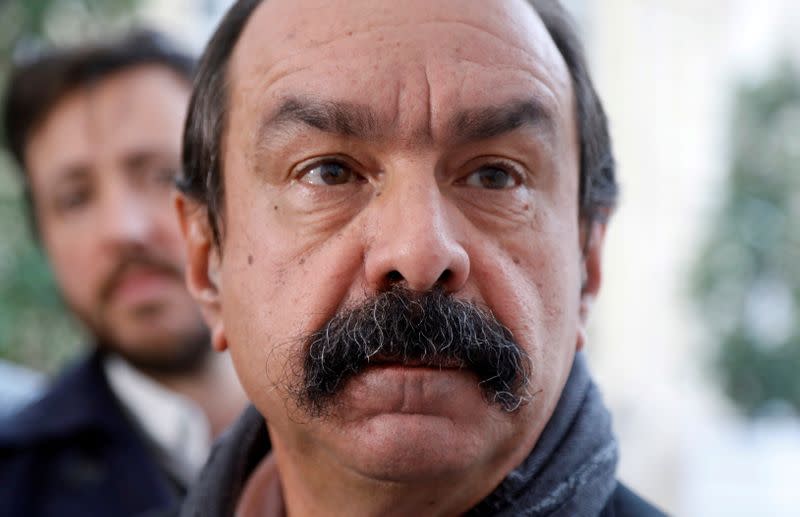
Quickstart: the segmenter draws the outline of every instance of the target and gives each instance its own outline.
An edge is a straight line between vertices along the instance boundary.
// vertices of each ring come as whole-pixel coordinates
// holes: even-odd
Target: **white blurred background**
[[[610,118],[623,190],[622,202],[609,230],[605,258],[605,280],[593,322],[594,330],[589,349],[597,377],[611,406],[622,445],[621,478],[672,513],[689,516],[800,516],[800,492],[795,487],[800,468],[800,424],[789,416],[746,421],[721,394],[718,380],[708,365],[711,351],[704,338],[702,315],[689,298],[689,277],[719,201],[729,167],[729,133],[736,85],[762,81],[788,53],[800,64],[800,3],[795,0],[576,0],[569,2],[583,28],[597,86]]]

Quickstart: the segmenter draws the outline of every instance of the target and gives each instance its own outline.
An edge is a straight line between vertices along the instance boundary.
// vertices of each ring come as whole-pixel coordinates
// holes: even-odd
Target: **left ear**
[[[606,222],[586,220],[581,223],[581,243],[583,247],[582,266],[582,282],[580,295],[578,333],[576,343],[576,350],[580,350],[586,345],[588,322],[592,306],[601,286],[602,278],[602,253],[606,227]]]

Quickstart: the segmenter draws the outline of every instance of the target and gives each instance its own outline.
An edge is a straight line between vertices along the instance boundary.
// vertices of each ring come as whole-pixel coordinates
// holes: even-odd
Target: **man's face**
[[[121,72],[64,96],[31,136],[25,154],[42,242],[67,303],[97,337],[103,346],[109,347],[143,368],[178,370],[196,363],[208,348],[205,326],[182,281],[185,255],[178,224],[172,209],[172,182],[179,163],[181,131],[190,89],[185,81],[162,66],[142,66]]]
[[[221,251],[213,250],[202,210],[183,209],[190,241],[190,281],[205,305],[218,347],[228,346],[247,393],[266,418],[276,450],[297,450],[290,462],[311,458],[344,466],[358,474],[387,481],[434,478],[473,468],[486,472],[499,465],[516,466],[531,449],[552,412],[567,377],[583,325],[580,306],[592,296],[598,284],[598,246],[591,247],[591,265],[583,262],[578,213],[578,148],[574,106],[569,71],[536,14],[524,1],[267,0],[256,10],[237,45],[230,66],[229,108],[224,146],[224,203]],[[420,292],[442,288],[453,298],[485,307],[508,329],[531,360],[530,401],[513,413],[488,403],[472,370],[381,362],[350,378],[337,392],[333,414],[318,419],[298,403],[291,388],[303,373],[294,359],[308,343],[301,338],[324,327],[331,318],[396,285]],[[590,288],[582,290],[582,269],[586,267]]]

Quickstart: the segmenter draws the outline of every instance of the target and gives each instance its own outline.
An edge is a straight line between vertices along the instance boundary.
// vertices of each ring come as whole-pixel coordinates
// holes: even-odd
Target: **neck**
[[[218,437],[237,417],[243,409],[247,401],[237,378],[228,354],[211,354],[202,366],[189,373],[158,373],[146,372],[149,376],[166,388],[191,400],[199,406],[208,419],[213,438]]]

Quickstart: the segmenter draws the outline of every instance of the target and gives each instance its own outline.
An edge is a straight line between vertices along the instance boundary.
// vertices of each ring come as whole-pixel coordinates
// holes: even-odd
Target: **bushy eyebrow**
[[[508,133],[526,126],[550,132],[554,130],[555,123],[550,111],[538,100],[534,98],[510,101],[499,105],[482,108],[461,111],[452,118],[449,124],[449,131],[451,138],[463,143],[490,139]]]
[[[379,140],[389,133],[390,128],[382,126],[380,119],[372,109],[365,105],[336,101],[292,97],[284,100],[279,107],[262,121],[258,133],[258,142],[268,142],[271,135],[299,124],[335,135],[363,140]],[[490,139],[526,126],[552,133],[555,123],[550,111],[536,97],[519,100],[513,100],[497,105],[459,111],[450,120],[446,127],[444,137],[448,140],[463,143]],[[416,132],[425,135],[427,140],[432,140],[428,130]]]
[[[269,134],[299,123],[329,133],[366,140],[375,140],[381,137],[380,125],[377,116],[369,107],[352,103],[333,101],[322,101],[313,99],[287,98],[274,113],[267,117],[261,125],[259,132],[259,141],[266,141]]]

